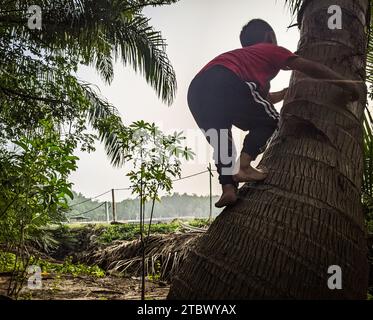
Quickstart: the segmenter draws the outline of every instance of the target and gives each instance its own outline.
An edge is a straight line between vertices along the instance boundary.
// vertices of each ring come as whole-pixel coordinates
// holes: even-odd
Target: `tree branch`
[[[49,103],[64,103],[64,101],[60,100],[53,99],[49,98],[38,97],[23,93],[15,91],[15,90],[8,88],[7,88],[0,86],[0,90],[7,94],[15,95],[28,100],[35,100],[44,102]]]

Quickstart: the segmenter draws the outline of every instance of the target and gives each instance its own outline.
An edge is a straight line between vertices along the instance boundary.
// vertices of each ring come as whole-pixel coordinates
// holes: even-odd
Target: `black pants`
[[[208,141],[212,146],[214,150],[214,159],[219,175],[219,181],[222,185],[229,184],[234,184],[232,177],[236,154],[233,143],[231,130],[233,125],[245,131],[250,131],[245,138],[242,151],[250,155],[254,160],[260,153],[264,152],[268,142],[274,132],[277,128],[279,115],[271,103],[265,100],[260,94],[257,89],[257,84],[253,82],[244,82],[238,76],[228,69],[222,66],[214,66],[195,77],[190,85],[188,93],[188,105],[198,126],[202,129]]]

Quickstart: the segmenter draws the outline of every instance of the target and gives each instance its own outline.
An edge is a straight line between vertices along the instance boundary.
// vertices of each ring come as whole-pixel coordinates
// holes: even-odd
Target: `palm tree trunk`
[[[363,111],[366,101],[364,97],[357,103],[347,105],[340,98],[341,89],[320,81],[312,81],[296,71],[292,76],[288,95],[282,110],[279,130],[263,157],[262,164],[271,169],[268,178],[261,184],[246,186],[240,190],[240,199],[236,205],[223,211],[211,226],[205,236],[200,238],[196,246],[192,248],[172,284],[168,298],[177,299],[365,299],[367,295],[368,271],[366,234],[360,196],[363,169],[362,132]],[[325,64],[349,79],[365,80],[366,54],[366,14],[368,10],[368,0],[309,0],[304,2],[301,12],[301,37],[298,50],[299,55]],[[328,8],[332,5],[339,5],[343,11],[343,30],[332,30],[328,29]],[[333,265],[341,266],[342,274],[342,290],[328,288],[328,268]]]

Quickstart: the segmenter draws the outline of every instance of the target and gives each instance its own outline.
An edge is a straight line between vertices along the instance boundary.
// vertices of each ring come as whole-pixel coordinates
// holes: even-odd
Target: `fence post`
[[[107,201],[105,201],[105,209],[106,219],[107,223],[110,223],[109,210],[109,205]]]
[[[116,222],[116,212],[115,197],[115,191],[116,190],[112,189],[112,208],[113,222]]]

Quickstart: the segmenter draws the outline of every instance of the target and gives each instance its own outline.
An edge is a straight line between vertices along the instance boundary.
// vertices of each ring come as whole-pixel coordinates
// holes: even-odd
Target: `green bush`
[[[4,252],[0,252],[0,272],[12,272],[14,269],[14,267],[16,259],[16,255],[12,253]],[[17,264],[19,267],[19,262]]]
[[[206,226],[209,225],[209,221],[208,219],[204,219],[200,218],[202,219],[196,218],[198,219],[191,220],[189,223],[190,226],[201,228]]]
[[[37,259],[33,257],[31,259],[30,265],[35,265],[40,267],[43,273],[69,274],[75,276],[84,275],[88,275],[98,277],[104,277],[106,273],[102,269],[95,265],[93,266],[88,266],[81,263],[74,264],[71,257],[69,257],[65,260],[63,264],[57,263],[52,263],[43,259]],[[16,257],[14,253],[0,252],[0,272],[10,272],[14,270],[14,266]],[[20,266],[21,261],[16,264]],[[23,266],[18,269],[22,270]]]
[[[106,273],[102,269],[95,265],[93,266],[88,266],[80,263],[74,264],[72,262],[72,258],[68,257],[63,264],[53,263],[44,260],[40,260],[38,264],[41,268],[42,272],[50,273],[65,274],[70,274],[74,276],[84,275],[88,275],[98,277],[104,277]]]
[[[110,243],[116,240],[134,240],[140,236],[140,224],[124,224],[122,225],[118,225],[108,226],[104,232],[99,236],[99,241],[102,243]],[[160,223],[151,225],[151,234],[157,233],[164,234],[171,233],[177,231],[180,227],[180,223]],[[148,225],[145,225],[146,233],[148,229]]]

